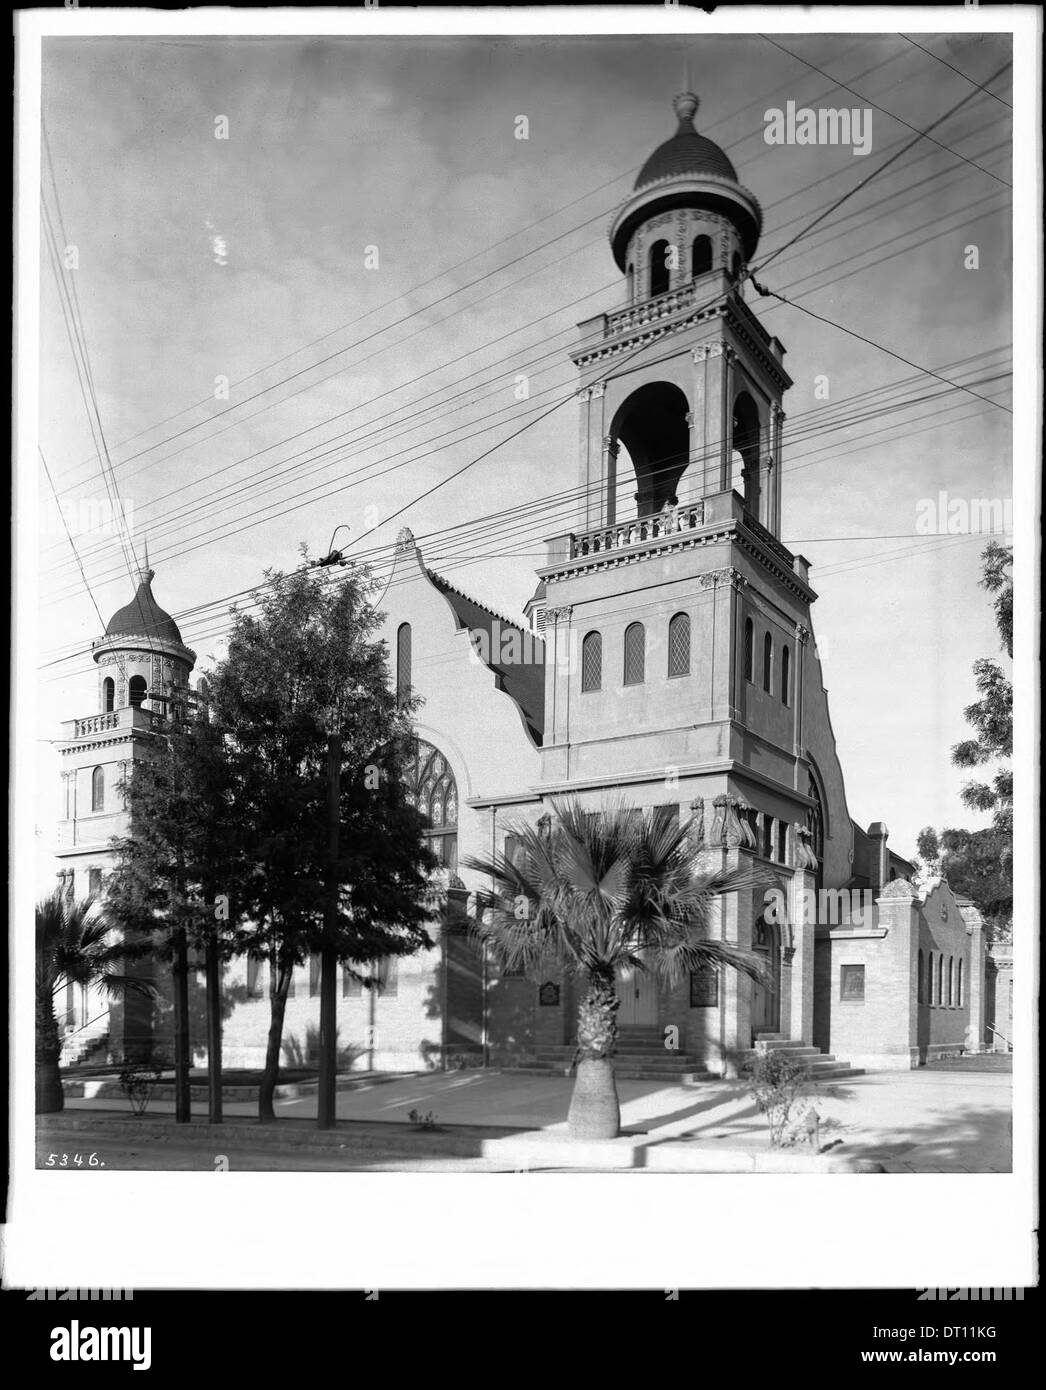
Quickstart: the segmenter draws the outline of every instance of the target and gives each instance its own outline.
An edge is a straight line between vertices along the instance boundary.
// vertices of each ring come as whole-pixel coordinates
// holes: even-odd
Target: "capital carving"
[[[617,456],[619,449],[619,441],[612,435],[603,436],[602,444],[604,452],[615,457]]]
[[[811,634],[810,629],[801,624],[797,624],[795,631],[796,640],[800,643],[805,645]]]
[[[577,390],[576,394],[579,401],[584,402],[588,402],[591,398],[591,388],[583,387]]]
[[[738,806],[735,798],[723,794],[712,800],[715,811],[710,839],[710,843],[717,847],[734,848],[747,847],[746,837],[738,812]]]
[[[598,382],[590,388],[592,398],[597,399],[603,397],[605,392],[605,382]]]
[[[688,412],[685,416],[685,420],[689,428],[693,428],[697,422],[697,417],[695,412]]]
[[[558,624],[561,619],[568,620],[572,612],[572,606],[567,605],[559,607],[546,608],[545,613],[546,623],[550,621],[554,624]]]

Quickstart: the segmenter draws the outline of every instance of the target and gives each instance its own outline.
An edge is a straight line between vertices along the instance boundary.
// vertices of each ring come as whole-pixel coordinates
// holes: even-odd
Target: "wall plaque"
[[[713,1007],[718,1007],[718,972],[714,966],[710,966],[690,972],[690,1008]]]
[[[539,1004],[542,1006],[558,1006],[560,1002],[560,986],[552,982],[544,982],[539,989]]]

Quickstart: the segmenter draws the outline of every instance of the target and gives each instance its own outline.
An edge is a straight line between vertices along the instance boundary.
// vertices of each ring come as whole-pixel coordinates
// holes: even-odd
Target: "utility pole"
[[[337,1025],[336,1010],[336,984],[337,962],[336,937],[339,912],[339,894],[340,806],[342,743],[340,721],[334,712],[327,739],[327,828],[326,873],[320,984],[320,1055],[318,1089],[318,1129],[333,1129],[336,1124],[336,1054]]]

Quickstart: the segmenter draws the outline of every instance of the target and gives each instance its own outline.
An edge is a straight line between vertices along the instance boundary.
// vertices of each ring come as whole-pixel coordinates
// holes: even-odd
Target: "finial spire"
[[[154,571],[152,571],[149,565],[147,534],[144,539],[144,569],[140,575],[142,582],[149,584],[154,576]]]
[[[673,103],[674,109],[679,120],[681,129],[693,128],[693,119],[699,107],[699,97],[691,91],[687,90],[675,96]]]

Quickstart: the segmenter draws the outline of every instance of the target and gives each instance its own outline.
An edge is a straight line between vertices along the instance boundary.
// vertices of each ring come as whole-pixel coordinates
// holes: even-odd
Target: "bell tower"
[[[643,521],[678,505],[690,507],[711,495],[734,491],[742,498],[745,514],[776,537],[780,523],[780,460],[784,415],[781,400],[791,381],[784,367],[784,348],[761,324],[744,301],[744,270],[756,251],[763,217],[756,196],[742,186],[727,155],[693,126],[699,98],[688,91],[674,98],[678,129],[644,163],[633,190],[614,214],[610,228],[611,253],[624,278],[622,308],[580,324],[581,343],[571,355],[580,376],[579,526],[585,531],[632,519]]]

